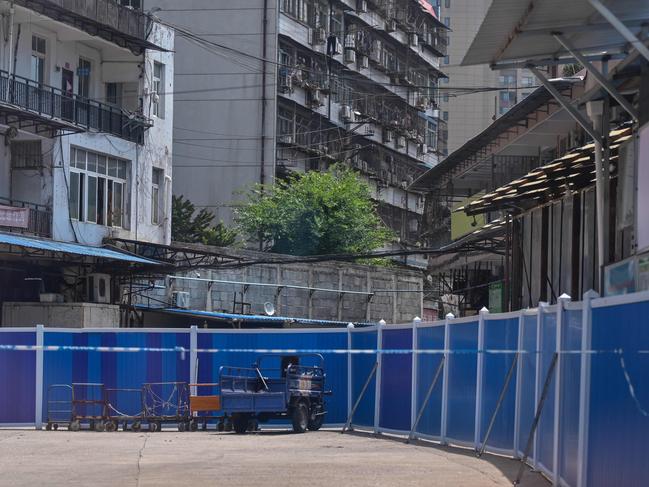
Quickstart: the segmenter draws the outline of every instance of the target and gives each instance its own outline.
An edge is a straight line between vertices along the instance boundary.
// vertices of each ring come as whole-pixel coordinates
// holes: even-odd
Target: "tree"
[[[326,172],[309,172],[278,181],[271,187],[256,186],[248,195],[248,200],[236,210],[236,221],[240,231],[252,239],[261,241],[265,250],[293,255],[316,255],[338,253],[357,253],[370,251],[380,247],[393,239],[394,235],[382,222],[377,213],[375,204],[372,200],[369,186],[351,170],[338,165]]]
[[[204,208],[197,213],[194,205],[182,195],[178,196],[174,195],[172,199],[172,240],[181,242],[194,243],[199,243],[225,247],[234,244],[237,238],[237,232],[225,226],[223,222],[219,222],[212,227],[212,222],[215,217],[212,212]]]

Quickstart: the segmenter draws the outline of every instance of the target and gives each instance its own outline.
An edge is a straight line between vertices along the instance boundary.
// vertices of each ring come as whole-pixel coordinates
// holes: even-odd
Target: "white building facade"
[[[57,240],[97,246],[110,237],[169,244],[171,237],[172,132],[173,126],[174,31],[151,21],[149,17],[114,0],[89,0],[75,3],[55,0],[20,1],[0,3],[0,205],[0,231],[19,231]],[[11,222],[12,208],[24,208],[24,215]]]

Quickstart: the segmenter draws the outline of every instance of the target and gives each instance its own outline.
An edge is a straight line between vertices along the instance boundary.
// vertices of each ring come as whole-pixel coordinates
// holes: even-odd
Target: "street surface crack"
[[[145,435],[145,438],[143,443],[138,453],[137,468],[136,483],[136,487],[139,487],[140,483],[141,463],[142,455],[143,457],[143,452],[146,446],[149,436],[150,435]]]

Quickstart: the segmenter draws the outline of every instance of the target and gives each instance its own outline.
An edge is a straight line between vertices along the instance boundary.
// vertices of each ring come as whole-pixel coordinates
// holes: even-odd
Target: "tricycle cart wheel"
[[[52,425],[49,421],[46,426],[46,430],[49,431],[53,430],[52,429]]]
[[[158,431],[158,426],[156,422],[151,422],[148,424],[148,428],[149,432],[153,433],[157,431]]]
[[[232,421],[229,417],[225,422],[224,429],[227,432],[231,432],[233,428]]]
[[[105,429],[105,423],[102,421],[98,421],[100,422],[95,423],[95,431],[99,432],[103,432]]]
[[[53,426],[53,428],[55,431],[58,430],[59,425],[57,424],[59,423],[54,423]]]
[[[204,420],[202,424],[202,430],[205,431],[207,430],[207,420]]]
[[[312,409],[311,416],[308,423],[308,429],[312,431],[316,431],[320,429],[324,423],[324,419],[325,415],[323,414],[317,414],[320,412],[319,409]]]
[[[122,425],[122,431],[126,432],[127,430],[128,432],[128,425],[127,421],[124,421]]]
[[[232,420],[234,431],[238,434],[244,434],[248,430],[249,420],[249,414],[238,414],[234,416],[233,415]]]
[[[178,423],[178,431],[181,432],[185,432],[187,428],[186,427],[186,423],[181,421],[181,422]]]
[[[107,421],[105,425],[105,430],[108,432],[114,432],[118,429],[118,425],[117,422],[113,421]]]
[[[223,420],[222,420],[218,422],[217,427],[217,431],[222,432],[223,432],[225,428],[225,424],[224,424]]]
[[[131,429],[135,432],[139,432],[141,429],[141,424],[139,421],[135,421],[132,425]]]
[[[75,432],[79,431],[80,429],[80,424],[79,420],[74,420],[72,421],[71,421],[68,427],[69,430]]]
[[[198,430],[198,423],[196,420],[192,420],[190,423],[189,428],[190,431],[194,432]]]
[[[298,402],[294,407],[292,413],[292,421],[293,431],[296,433],[303,433],[307,430],[309,419],[309,414],[307,406],[304,402]]]

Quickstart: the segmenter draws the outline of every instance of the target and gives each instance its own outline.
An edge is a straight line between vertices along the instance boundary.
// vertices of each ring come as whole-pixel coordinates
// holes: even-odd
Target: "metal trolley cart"
[[[115,388],[106,388],[105,393],[107,408],[107,420],[105,426],[106,431],[117,431],[121,423],[123,431],[127,431],[130,423],[131,430],[136,432],[140,430],[144,415],[142,408],[143,400],[142,401],[143,389]]]
[[[70,431],[79,431],[83,423],[88,423],[90,430],[100,431],[104,431],[105,425],[108,418],[108,410],[104,387],[104,384],[98,383],[72,383],[72,409],[69,427]]]
[[[207,429],[207,423],[211,420],[218,420],[217,430],[222,431],[225,429],[224,416],[221,412],[221,400],[220,395],[212,393],[219,387],[219,383],[199,383],[195,384],[189,384],[190,390],[190,412],[191,420],[189,424],[189,430],[195,431],[201,423],[203,431]]]
[[[142,397],[143,421],[146,421],[150,432],[160,431],[163,424],[168,423],[177,423],[180,431],[185,431],[189,425],[190,419],[189,410],[189,388],[187,382],[161,382],[157,383],[144,383],[142,389]]]
[[[53,384],[48,386],[46,399],[47,409],[47,417],[46,430],[57,430],[62,425],[67,425],[69,429],[72,419],[72,405],[74,396],[72,386],[65,384]]]

